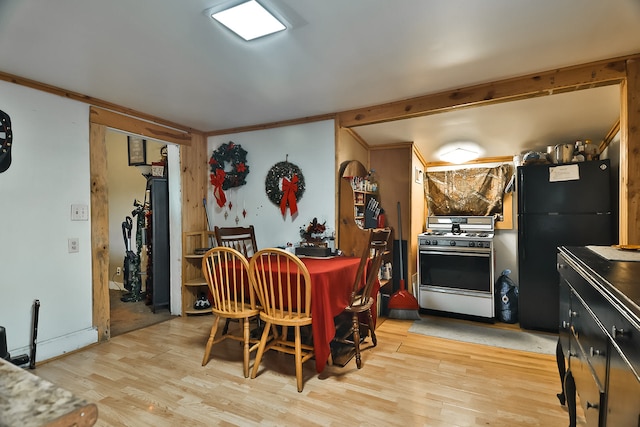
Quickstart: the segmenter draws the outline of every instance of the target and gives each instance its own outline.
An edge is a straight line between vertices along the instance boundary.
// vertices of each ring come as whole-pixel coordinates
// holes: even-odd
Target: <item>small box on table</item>
[[[331,249],[327,247],[307,246],[301,246],[295,248],[295,254],[298,256],[302,255],[306,256],[325,257],[329,257],[331,254]]]

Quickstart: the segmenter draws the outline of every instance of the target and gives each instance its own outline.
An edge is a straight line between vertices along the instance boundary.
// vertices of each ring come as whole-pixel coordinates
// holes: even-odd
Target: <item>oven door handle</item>
[[[435,255],[458,256],[482,257],[490,258],[491,255],[490,252],[481,252],[473,251],[465,252],[459,248],[454,251],[420,251],[420,255]]]

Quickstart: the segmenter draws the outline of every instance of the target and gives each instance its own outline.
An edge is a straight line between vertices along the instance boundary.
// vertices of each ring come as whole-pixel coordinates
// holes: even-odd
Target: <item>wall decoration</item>
[[[210,181],[214,188],[213,193],[219,207],[223,207],[226,202],[226,197],[224,191],[234,187],[238,187],[246,184],[246,178],[249,172],[249,167],[247,164],[247,151],[241,148],[241,145],[230,142],[219,146],[213,153],[209,161],[210,167]],[[230,171],[224,170],[227,163],[232,167]]]
[[[292,217],[298,212],[297,204],[305,190],[305,183],[303,174],[299,167],[292,163],[288,162],[288,155],[287,160],[276,164],[269,170],[265,182],[265,187],[266,193],[270,201],[280,207],[282,215],[285,216],[287,205],[289,208]]]
[[[11,123],[10,118],[6,113],[0,110],[0,173],[1,173],[7,170],[11,164],[12,131]]]
[[[128,162],[129,166],[146,165],[146,140],[140,137],[134,136],[128,136]]]

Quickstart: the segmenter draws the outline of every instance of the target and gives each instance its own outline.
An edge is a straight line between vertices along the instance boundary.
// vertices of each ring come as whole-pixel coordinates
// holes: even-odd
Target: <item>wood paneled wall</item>
[[[629,59],[627,63],[626,71],[627,79],[621,83],[621,107],[620,128],[621,132],[620,149],[621,174],[620,179],[620,244],[640,244],[640,115],[640,59]]]
[[[189,146],[181,145],[180,150],[181,177],[182,193],[182,231],[202,231],[208,229],[205,212],[203,204],[203,200],[207,195],[208,162],[207,161],[207,145],[205,137],[201,135],[192,135],[191,143]]]

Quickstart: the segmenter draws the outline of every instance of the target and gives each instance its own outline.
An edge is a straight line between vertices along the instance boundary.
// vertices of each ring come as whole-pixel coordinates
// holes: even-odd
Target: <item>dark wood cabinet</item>
[[[626,261],[610,261],[586,247],[560,247],[557,266],[560,277],[559,336],[564,363],[567,368],[565,376],[566,391],[570,417],[570,425],[575,426],[575,408],[570,408],[575,402],[571,394],[577,393],[588,426],[640,426],[640,288],[638,282],[640,275],[640,262]],[[564,369],[559,359],[559,370]]]
[[[154,313],[159,307],[164,307],[169,308],[170,300],[170,268],[169,223],[169,202],[168,183],[166,178],[150,178],[150,230],[151,240],[148,246],[150,252],[149,261],[151,265],[147,291],[151,291],[151,305]]]

